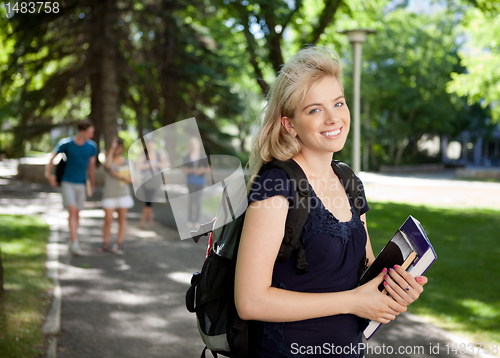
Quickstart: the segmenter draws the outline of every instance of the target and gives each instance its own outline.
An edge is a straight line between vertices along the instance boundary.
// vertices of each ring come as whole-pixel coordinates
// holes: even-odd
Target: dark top
[[[275,263],[271,286],[293,291],[322,293],[344,291],[355,288],[358,283],[358,266],[365,249],[367,237],[364,227],[351,202],[352,219],[348,222],[340,222],[327,210],[310,186],[312,192],[310,213],[301,236],[301,241],[305,251],[309,272],[301,275],[295,273],[295,255],[291,255],[290,259],[284,263]],[[280,323],[258,322],[254,321],[250,322],[250,345],[252,352],[251,357],[332,357],[360,357],[363,353],[356,348],[362,337],[358,316],[344,314],[293,322]],[[249,194],[249,202],[258,201],[278,195],[285,196],[293,206],[294,190],[284,171],[280,169],[271,169],[266,171],[255,181]],[[369,210],[365,199],[365,205],[361,211],[361,215]],[[340,346],[345,354],[338,354],[341,348],[334,348]],[[315,350],[316,354],[307,354]]]
[[[201,158],[195,161],[191,161],[189,154],[187,154],[184,158],[184,167],[188,168],[199,167],[209,167],[208,158]],[[189,173],[187,177],[187,184],[189,184],[203,186],[205,185],[205,174],[198,175],[193,173]]]

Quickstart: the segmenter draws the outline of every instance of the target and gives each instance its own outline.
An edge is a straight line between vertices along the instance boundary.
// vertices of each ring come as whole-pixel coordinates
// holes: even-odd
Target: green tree
[[[239,94],[240,102],[246,108],[243,113],[220,122],[220,128],[234,134],[238,139],[239,152],[243,151],[245,139],[251,134],[254,123],[258,119],[270,84],[274,79],[284,61],[305,45],[311,44],[324,45],[336,49],[340,54],[343,46],[349,46],[346,36],[338,34],[337,30],[359,26],[366,27],[374,27],[376,20],[374,14],[380,13],[388,0],[377,0],[368,2],[360,0],[339,1],[311,0],[293,2],[285,1],[274,1],[214,0],[214,16],[204,16],[202,23],[209,28],[213,39],[219,45],[220,53],[233,65],[227,68],[228,79],[232,84],[231,91]],[[246,153],[240,156],[245,161]]]
[[[209,147],[214,151],[223,151],[230,138],[217,130],[217,119],[239,113],[242,109],[226,80],[228,64],[205,24],[215,14],[209,0],[200,2],[156,0],[145,3],[134,0],[110,1],[82,0],[66,10],[63,16],[53,18],[42,15],[33,27],[22,15],[14,24],[13,34],[7,21],[2,22],[2,43],[7,52],[2,61],[3,71],[0,76],[3,101],[0,105],[2,120],[13,135],[11,154],[22,155],[26,142],[35,140],[56,126],[72,123],[87,116],[92,119],[96,127],[96,140],[103,134],[105,143],[109,143],[119,129],[137,128],[139,133],[173,123],[178,120],[196,116]],[[229,30],[220,22],[217,31]]]
[[[213,33],[221,33],[219,37],[230,36],[229,29],[216,20],[218,10],[207,1],[169,1],[161,0],[135,6],[126,17],[124,26],[130,27],[136,39],[130,43],[122,41],[125,45],[122,51],[124,55],[119,64],[120,73],[131,74],[122,77],[120,88],[120,96],[127,109],[128,123],[138,127],[139,133],[171,124],[177,121],[196,116],[205,146],[210,153],[222,153],[230,150],[231,137],[218,129],[220,121],[234,116],[244,110],[239,103],[237,94],[231,90],[231,86],[227,79],[231,70],[234,66],[226,57],[221,45],[214,38]],[[175,146],[175,138],[171,138],[167,144],[172,150]]]
[[[453,71],[461,71],[458,61],[457,53],[458,47],[456,35],[453,30],[454,24],[452,16],[445,13],[427,14],[415,14],[403,9],[397,9],[384,16],[385,28],[369,38],[364,48],[364,54],[362,98],[365,120],[369,122],[369,130],[364,132],[365,145],[370,145],[372,152],[372,159],[376,155],[385,163],[395,165],[415,161],[418,154],[418,143],[424,135],[456,135],[462,130],[466,129],[464,118],[468,110],[466,102],[457,96],[444,91]],[[350,93],[350,86],[346,86],[346,92]]]
[[[454,72],[451,76],[452,80],[448,84],[447,90],[452,93],[467,97],[470,104],[475,103],[479,103],[484,107],[490,106],[491,110],[491,115],[494,122],[500,123],[500,107],[498,103],[500,96],[500,68],[498,65],[500,62],[500,17],[498,13],[493,13],[486,11],[481,11],[475,8],[471,8],[466,13],[462,21],[462,25],[460,29],[464,34],[466,42],[459,52],[461,60],[461,64],[468,70],[464,73]]]
[[[466,1],[462,1],[467,5],[472,5],[483,12],[487,14],[492,15],[494,16],[499,14],[500,12],[500,4],[495,0],[464,0]]]
[[[339,40],[342,36],[336,32],[338,25],[337,20],[344,20],[343,24],[349,27],[364,25],[374,22],[372,14],[377,13],[388,1],[378,0],[369,2],[357,0],[300,0],[292,2],[284,0],[275,1],[271,0],[248,1],[244,0],[217,0],[218,6],[223,12],[221,16],[226,25],[231,28],[234,35],[232,39],[236,48],[245,49],[239,55],[244,57],[251,69],[251,75],[258,85],[262,94],[267,94],[269,87],[269,82],[273,80],[283,63],[285,58],[290,56],[304,45],[314,45],[319,44],[331,46],[345,41]]]
[[[64,124],[68,125],[86,117],[92,119],[96,128],[96,139],[102,133],[108,142],[116,133],[116,74],[115,70],[116,48],[116,35],[114,27],[117,13],[116,2],[107,2],[96,0],[72,2],[68,8],[61,7],[59,13],[16,13],[10,21],[6,21],[5,7],[2,7],[2,41],[8,51],[0,78],[4,101],[2,106],[14,136],[10,154],[17,156],[23,155],[26,142],[35,140],[55,127]]]

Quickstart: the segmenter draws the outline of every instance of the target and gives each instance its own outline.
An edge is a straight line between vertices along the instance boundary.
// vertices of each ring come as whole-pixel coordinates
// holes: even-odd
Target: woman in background
[[[102,204],[105,213],[103,231],[103,246],[97,250],[101,253],[109,251],[119,254],[123,254],[123,241],[127,226],[126,216],[129,208],[133,207],[134,203],[129,186],[132,182],[128,165],[128,161],[123,156],[124,149],[123,140],[120,138],[114,138],[109,151],[106,156],[106,161],[104,165],[105,171],[105,182],[103,194]],[[114,213],[117,212],[119,225],[117,239],[116,243],[109,249],[109,244]]]
[[[193,229],[198,229],[200,225],[201,204],[202,196],[202,190],[206,183],[205,174],[210,172],[208,160],[206,157],[200,159],[201,153],[200,141],[195,137],[191,137],[189,145],[189,153],[184,158],[183,172],[188,175],[186,180],[189,193],[188,212],[188,228]]]
[[[148,140],[146,148],[145,155],[141,157],[137,165],[138,170],[142,173],[143,178],[147,178],[143,185],[146,201],[142,213],[140,223],[141,228],[146,228],[146,223],[147,221],[151,227],[153,224],[153,204],[154,198],[163,183],[161,177],[159,176],[161,168],[169,168],[170,164],[168,158],[161,154],[156,148],[156,143],[152,140]]]

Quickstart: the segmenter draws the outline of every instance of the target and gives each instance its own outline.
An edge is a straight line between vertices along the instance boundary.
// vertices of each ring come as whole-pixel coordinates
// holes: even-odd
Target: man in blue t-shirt
[[[65,138],[59,141],[53,152],[45,171],[45,177],[53,187],[58,187],[59,185],[54,174],[52,174],[53,160],[59,153],[64,153],[67,159],[60,186],[63,198],[63,204],[68,211],[69,215],[70,243],[69,251],[78,256],[80,252],[77,236],[77,230],[79,226],[79,213],[83,208],[84,202],[86,198],[86,189],[85,189],[87,174],[90,181],[90,195],[93,194],[95,183],[95,167],[97,152],[97,146],[95,142],[91,140],[94,134],[94,125],[88,120],[84,120],[78,124],[78,134],[73,137]]]

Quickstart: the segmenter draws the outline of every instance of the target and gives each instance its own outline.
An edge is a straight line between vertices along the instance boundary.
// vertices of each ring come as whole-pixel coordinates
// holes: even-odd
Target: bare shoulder
[[[240,251],[247,252],[260,252],[261,256],[265,252],[264,256],[274,257],[273,260],[275,259],[277,251],[284,235],[285,225],[288,209],[288,200],[283,196],[278,195],[261,201],[253,202],[249,205],[247,210],[241,236]]]

